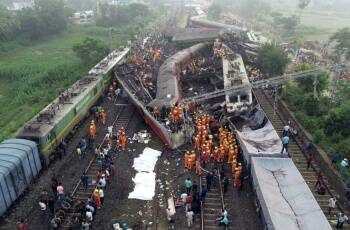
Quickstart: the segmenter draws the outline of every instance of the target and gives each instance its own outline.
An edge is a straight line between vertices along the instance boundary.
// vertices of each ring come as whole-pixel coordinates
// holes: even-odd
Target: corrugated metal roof
[[[27,158],[28,152],[23,149],[23,144],[27,145],[28,147],[30,146],[36,149],[36,143],[28,140],[20,139],[10,139],[0,143],[0,171],[4,176],[8,174],[10,171],[10,167],[21,165],[21,161],[26,158]],[[18,146],[16,146],[16,143],[18,143]]]

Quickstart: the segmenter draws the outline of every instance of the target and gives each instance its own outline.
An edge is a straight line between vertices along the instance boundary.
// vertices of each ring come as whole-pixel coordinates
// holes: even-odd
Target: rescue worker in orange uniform
[[[188,151],[186,151],[184,155],[184,167],[187,169],[189,169],[189,160],[190,152]]]
[[[92,120],[89,127],[89,135],[90,139],[94,140],[96,137],[96,131],[97,133],[96,128],[96,126],[94,120]]]
[[[218,160],[217,161],[221,163],[222,162],[224,161],[225,151],[224,147],[222,146],[220,146],[219,151]]]
[[[102,122],[103,125],[106,125],[106,120],[107,114],[103,108],[100,113],[100,115]]]
[[[119,131],[118,129],[117,135],[117,139],[118,147],[123,151],[127,150],[126,149],[127,141],[127,137],[125,133],[125,129],[122,127]]]
[[[230,163],[228,164],[232,163],[233,157],[234,159],[235,152],[232,146],[229,150],[228,159],[227,163]]]
[[[215,146],[213,152],[212,156],[213,155],[212,159],[213,157],[213,160],[217,162],[219,157],[219,150],[217,146]]]
[[[201,175],[202,172],[200,160],[198,159],[197,158],[195,166],[195,170],[197,175]]]
[[[93,193],[92,198],[97,208],[100,209],[102,205],[101,204],[100,196],[99,193],[98,189],[95,189]]]
[[[121,144],[121,150],[124,151],[126,150],[127,142],[127,138],[125,134],[125,132],[122,136],[120,146]]]
[[[196,158],[195,152],[193,151],[191,151],[191,155],[190,153],[188,161],[189,165],[188,163],[189,169],[189,170],[193,170],[192,169],[195,164]]]
[[[199,135],[196,135],[194,139],[194,146],[195,150],[199,151],[200,147],[200,139]]]
[[[241,185],[241,179],[242,167],[240,162],[235,170],[234,186],[235,188],[239,188]]]

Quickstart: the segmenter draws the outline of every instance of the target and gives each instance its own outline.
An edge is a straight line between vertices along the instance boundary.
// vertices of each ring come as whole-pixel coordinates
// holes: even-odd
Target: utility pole
[[[331,102],[334,103],[335,103],[336,99],[335,97],[336,97],[337,86],[338,78],[338,74],[333,72],[330,72],[331,82],[332,80],[331,98]]]
[[[314,98],[317,98],[318,96],[317,91],[317,87],[318,81],[317,76],[314,76],[313,88],[313,92]]]

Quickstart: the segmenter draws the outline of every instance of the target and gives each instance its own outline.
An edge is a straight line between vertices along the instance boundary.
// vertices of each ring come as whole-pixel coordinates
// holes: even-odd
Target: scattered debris
[[[148,130],[142,130],[137,133],[135,133],[132,139],[133,140],[138,142],[139,143],[148,144],[151,139],[151,134],[146,131]]]

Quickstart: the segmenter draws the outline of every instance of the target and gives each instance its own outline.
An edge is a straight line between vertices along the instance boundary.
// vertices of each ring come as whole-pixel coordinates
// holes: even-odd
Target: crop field
[[[350,27],[350,15],[349,13],[330,11],[329,12],[325,11],[307,10],[295,12],[292,12],[285,9],[279,9],[278,11],[287,15],[294,14],[300,16],[301,22],[300,20],[301,25],[309,28],[304,31],[301,35],[308,40],[328,40],[330,36],[340,29],[346,27]]]
[[[130,38],[127,32],[127,28],[119,28],[113,29],[112,40],[108,29],[94,26],[71,26],[66,32],[32,44],[21,44],[13,42],[9,42],[10,50],[0,52],[0,141],[13,135],[25,122],[31,118],[69,86],[84,75],[92,66],[84,66],[71,50],[73,45],[82,41],[85,37],[89,37],[102,40],[114,48],[124,44]],[[0,46],[4,47],[7,45],[3,43]]]

